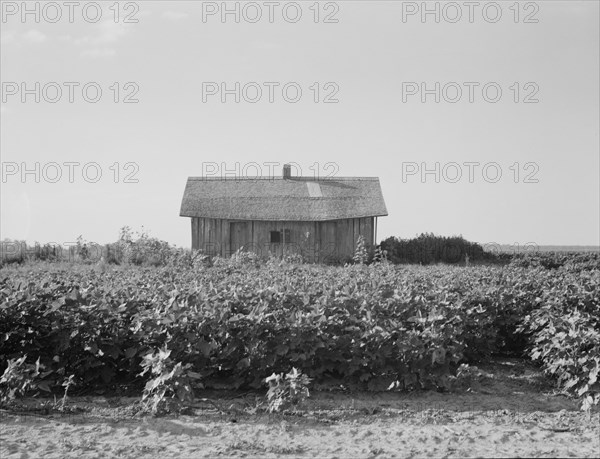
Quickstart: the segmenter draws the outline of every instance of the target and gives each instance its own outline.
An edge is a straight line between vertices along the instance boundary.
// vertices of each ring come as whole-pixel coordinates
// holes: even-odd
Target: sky
[[[378,240],[391,236],[409,238],[424,232],[461,236],[479,243],[557,245],[599,245],[600,233],[599,1],[477,2],[472,11],[464,2],[343,1],[333,2],[227,2],[228,14],[223,15],[222,2],[155,1],[79,3],[71,10],[62,2],[25,2],[30,13],[23,15],[22,2],[2,2],[0,74],[2,85],[0,148],[2,166],[0,238],[64,244],[79,236],[96,243],[114,242],[125,225],[186,248],[191,245],[189,219],[178,216],[187,176],[234,174],[246,176],[281,172],[283,163],[296,162],[295,172],[307,176],[379,176],[389,216],[378,219]]]

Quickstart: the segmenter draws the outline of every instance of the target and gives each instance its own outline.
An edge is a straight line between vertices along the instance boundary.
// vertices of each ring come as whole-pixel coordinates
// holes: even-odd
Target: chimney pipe
[[[283,169],[283,178],[286,179],[290,179],[291,177],[291,165],[289,164],[284,164]]]

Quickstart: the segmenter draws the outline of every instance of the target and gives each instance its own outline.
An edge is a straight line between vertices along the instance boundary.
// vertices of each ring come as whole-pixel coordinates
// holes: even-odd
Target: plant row
[[[332,381],[347,387],[381,390],[393,385],[402,389],[430,388],[444,391],[461,363],[474,363],[496,353],[519,355],[528,352],[565,386],[597,402],[597,377],[600,364],[598,269],[524,267],[402,267],[381,263],[340,268],[280,262],[259,263],[251,257],[216,261],[211,267],[186,265],[166,268],[124,267],[64,269],[59,265],[51,269],[5,268],[0,273],[0,371],[25,354],[30,365],[39,360],[36,388],[43,391],[59,391],[66,377],[74,374],[73,383],[79,392],[141,390],[152,378],[152,371],[141,372],[144,365],[162,349],[174,369],[196,387],[231,389],[260,387],[267,376],[296,368],[318,383]]]

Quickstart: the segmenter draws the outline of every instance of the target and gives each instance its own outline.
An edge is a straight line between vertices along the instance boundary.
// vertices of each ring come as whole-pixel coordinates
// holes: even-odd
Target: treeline
[[[375,247],[367,243],[363,238],[356,241],[354,255],[331,253],[323,260],[324,264],[336,265],[372,263],[386,260],[394,264],[416,264],[429,265],[438,263],[464,266],[475,265],[502,265],[511,264],[518,267],[540,267],[548,269],[556,269],[566,265],[573,265],[587,269],[598,269],[600,265],[600,252],[547,252],[528,246],[506,251],[498,244],[481,245],[467,240],[460,236],[443,237],[426,232],[413,239],[403,239],[390,236]],[[120,229],[118,241],[107,244],[98,244],[84,240],[80,235],[75,242],[61,245],[52,243],[28,245],[24,241],[4,240],[0,243],[0,266],[13,263],[36,262],[71,262],[85,264],[101,263],[122,265],[153,266],[193,265],[213,262],[217,257],[210,256],[205,252],[181,248],[149,235],[146,231],[135,232],[127,226]],[[305,261],[301,253],[287,253],[285,259],[301,264]],[[259,264],[259,256],[244,252],[232,255],[252,257]]]
[[[50,243],[29,245],[24,241],[4,239],[0,244],[0,266],[4,264],[45,261],[50,262],[71,262],[88,264],[101,262],[111,264],[129,264],[141,266],[166,266],[180,262],[191,262],[195,257],[191,250],[177,247],[155,237],[150,237],[145,230],[134,232],[130,227],[126,226],[120,229],[118,241],[104,245],[85,240],[80,235],[75,242],[62,244]]]
[[[389,261],[396,264],[420,264],[424,265],[438,263],[456,264],[485,263],[510,263],[512,256],[508,253],[485,251],[480,244],[468,241],[461,236],[444,237],[435,235],[431,233],[424,233],[415,238],[409,239],[402,239],[395,237],[389,237],[381,242],[380,247]]]

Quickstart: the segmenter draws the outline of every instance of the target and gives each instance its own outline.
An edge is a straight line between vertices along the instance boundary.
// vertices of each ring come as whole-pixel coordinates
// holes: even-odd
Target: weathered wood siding
[[[374,224],[374,217],[317,222],[259,221],[246,221],[200,218],[192,218],[191,226],[192,234],[192,248],[213,255],[229,256],[239,249],[255,252],[263,257],[268,257],[270,253],[280,257],[283,253],[301,253],[307,261],[322,262],[331,261],[335,258],[342,259],[353,256],[356,242],[361,234],[369,244],[375,243]],[[284,231],[289,230],[290,240],[282,243],[270,243],[270,231]]]

